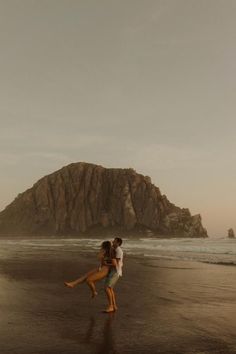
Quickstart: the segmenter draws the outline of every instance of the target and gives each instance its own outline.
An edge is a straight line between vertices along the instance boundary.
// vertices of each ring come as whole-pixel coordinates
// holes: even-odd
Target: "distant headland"
[[[68,165],[53,173],[42,178],[29,189],[18,195],[16,199],[0,213],[0,234],[16,236],[69,236],[82,237],[86,235],[97,236],[104,236],[113,233],[130,236],[165,237],[207,237],[207,231],[202,225],[200,214],[192,216],[188,209],[177,207],[169,201],[151,181],[150,177],[139,174],[134,169],[108,168],[89,163],[79,162]]]

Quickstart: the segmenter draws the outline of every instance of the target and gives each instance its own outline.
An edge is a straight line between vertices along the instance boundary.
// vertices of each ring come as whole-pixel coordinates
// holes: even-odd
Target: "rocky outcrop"
[[[159,188],[152,184],[150,178],[137,173],[132,169],[107,169],[97,165],[82,163],[73,163],[39,180],[34,186],[18,196],[5,210],[0,213],[0,234],[25,235],[74,235],[81,236],[85,234],[98,235],[103,235],[112,231],[118,231],[124,234],[136,235],[140,232],[149,236],[207,237],[207,233],[202,225],[200,215],[191,216],[189,209],[182,209],[169,202],[166,196],[161,194]]]
[[[228,230],[228,237],[231,238],[235,238],[234,230],[231,228]]]

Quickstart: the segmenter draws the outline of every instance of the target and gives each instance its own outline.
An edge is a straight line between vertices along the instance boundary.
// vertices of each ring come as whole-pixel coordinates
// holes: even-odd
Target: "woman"
[[[67,287],[72,288],[73,288],[77,285],[82,283],[86,281],[86,282],[91,290],[92,294],[92,298],[94,298],[97,294],[97,292],[95,286],[95,282],[103,279],[107,276],[109,271],[111,267],[116,267],[116,263],[115,254],[114,250],[110,241],[104,241],[101,246],[101,248],[98,258],[99,256],[100,262],[100,267],[92,270],[85,274],[79,278],[73,281],[64,283]]]

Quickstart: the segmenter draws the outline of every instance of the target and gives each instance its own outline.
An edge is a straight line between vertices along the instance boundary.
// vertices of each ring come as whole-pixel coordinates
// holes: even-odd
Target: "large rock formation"
[[[81,236],[85,234],[98,235],[118,231],[123,234],[138,235],[138,233],[153,236],[207,237],[207,233],[201,223],[200,215],[191,216],[189,209],[182,209],[169,202],[166,196],[161,194],[159,188],[152,184],[150,178],[137,173],[132,169],[107,169],[97,165],[82,163],[73,163],[41,179],[29,189],[17,197],[5,210],[0,213],[0,234],[10,235],[74,235]]]

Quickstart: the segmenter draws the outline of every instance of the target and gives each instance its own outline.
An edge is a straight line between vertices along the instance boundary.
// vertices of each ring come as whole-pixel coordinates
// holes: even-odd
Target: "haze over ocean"
[[[83,161],[100,164],[106,167],[132,167],[138,172],[151,177],[153,182],[176,205],[189,208],[192,214],[200,213],[211,237],[224,237],[230,227],[235,228],[236,200],[235,108],[236,4],[234,0],[164,0],[78,1],[52,0],[45,2],[33,0],[0,0],[0,46],[1,50],[0,67],[1,80],[0,87],[0,162],[1,166],[0,201],[0,210],[40,178],[72,162]]]

